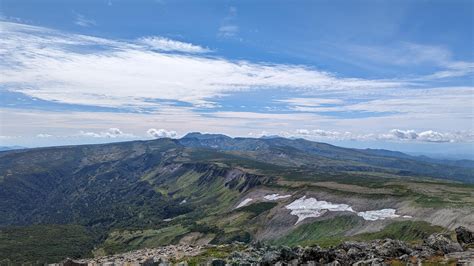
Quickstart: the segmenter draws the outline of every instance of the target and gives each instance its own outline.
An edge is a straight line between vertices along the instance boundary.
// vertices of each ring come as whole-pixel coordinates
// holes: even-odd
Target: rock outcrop
[[[474,248],[474,233],[466,228],[462,226],[459,227],[455,229],[457,241],[462,247],[466,249],[469,248]]]
[[[402,241],[390,239],[375,240],[367,242],[346,242],[330,248],[322,248],[318,246],[302,247],[280,247],[257,244],[253,245],[235,244],[219,246],[192,246],[180,245],[141,250],[117,255],[98,258],[73,261],[69,259],[60,264],[63,265],[172,265],[178,263],[178,265],[186,265],[190,262],[208,265],[386,265],[394,263],[411,264],[417,264],[423,262],[439,263],[456,262],[461,265],[469,265],[474,264],[474,250],[463,250],[460,243],[463,245],[472,243],[472,232],[463,227],[456,230],[459,243],[453,241],[448,235],[436,233],[428,236],[421,245],[410,245]],[[218,258],[209,254],[219,254]],[[206,252],[212,249],[214,252]]]
[[[434,249],[433,250],[442,252],[444,254],[456,252],[462,252],[463,250],[460,244],[456,242],[452,241],[449,235],[436,233],[429,236],[429,237],[425,239],[424,244],[430,248]]]

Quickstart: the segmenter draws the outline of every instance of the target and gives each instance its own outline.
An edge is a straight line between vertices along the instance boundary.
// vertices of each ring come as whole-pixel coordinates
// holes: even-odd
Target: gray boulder
[[[412,254],[413,250],[407,246],[404,242],[397,240],[389,239],[385,239],[375,246],[375,251],[379,256],[389,258],[395,258],[404,255]]]
[[[211,263],[212,266],[224,266],[226,265],[226,261],[225,261],[221,259],[213,259]]]
[[[463,249],[459,243],[452,241],[449,235],[437,233],[430,235],[429,237],[424,240],[424,244],[433,249],[436,251],[442,252],[444,254],[463,251]]]
[[[263,256],[262,261],[262,265],[274,265],[276,262],[280,260],[280,252],[274,251],[267,251]]]
[[[459,244],[463,247],[472,246],[474,247],[474,233],[466,228],[466,227],[461,226],[455,229],[456,235],[457,240]]]

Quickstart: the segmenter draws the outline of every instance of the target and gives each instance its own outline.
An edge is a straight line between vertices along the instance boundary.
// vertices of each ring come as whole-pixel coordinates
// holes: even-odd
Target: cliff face
[[[159,150],[144,152],[147,148],[139,145],[133,151],[126,148],[114,150],[110,152],[86,154],[69,149],[63,150],[54,149],[35,152],[33,162],[26,163],[26,157],[30,157],[30,153],[14,154],[17,166],[3,162],[3,176],[0,185],[0,213],[2,217],[0,225],[57,224],[77,223],[81,224],[107,226],[112,223],[116,224],[119,220],[131,225],[144,224],[135,218],[141,215],[141,220],[148,222],[156,222],[190,211],[185,207],[179,205],[180,201],[173,197],[180,189],[166,193],[155,190],[161,185],[176,186],[176,181],[186,175],[193,174],[200,177],[188,184],[189,194],[204,187],[208,188],[217,183],[222,183],[226,189],[241,193],[260,185],[270,183],[271,177],[247,173],[238,169],[219,166],[213,163],[173,163],[173,158],[180,155],[178,150],[164,152]],[[49,167],[48,160],[55,160]],[[144,212],[151,216],[143,216]],[[209,194],[214,193],[210,189]]]

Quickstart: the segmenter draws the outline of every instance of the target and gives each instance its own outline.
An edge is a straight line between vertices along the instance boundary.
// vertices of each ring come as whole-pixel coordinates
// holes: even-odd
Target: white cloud
[[[420,77],[419,80],[427,80],[442,79],[472,75],[474,72],[474,62],[467,62],[454,60],[451,51],[441,46],[427,45],[406,42],[402,42],[389,46],[364,46],[352,45],[347,48],[351,54],[362,59],[385,64],[403,66],[412,66],[427,65],[431,67],[437,67],[442,69],[437,72]]]
[[[291,98],[283,100],[277,100],[277,102],[281,102],[286,103],[297,106],[305,106],[312,107],[324,105],[329,104],[342,104],[345,102],[341,99],[325,98],[313,98],[309,97],[307,98]]]
[[[438,71],[432,74],[422,77],[422,79],[430,80],[431,79],[441,79],[457,77],[461,77],[474,74],[474,62],[469,62],[457,61],[455,62],[447,62],[445,65],[446,69],[444,70]]]
[[[474,132],[472,131],[443,132],[439,132],[431,130],[423,131],[418,133],[414,130],[407,130],[393,129],[387,134],[383,134],[379,135],[379,139],[399,140],[404,141],[408,141],[433,142],[474,142]]]
[[[96,25],[96,21],[91,19],[86,18],[85,16],[76,12],[75,15],[76,16],[75,19],[74,24],[75,24],[82,27],[87,27],[94,26]]]
[[[228,13],[224,19],[223,18],[222,24],[218,29],[218,36],[222,38],[233,38],[237,36],[239,31],[239,26],[236,25],[237,10],[238,9],[234,7],[230,7],[228,11]]]
[[[239,30],[239,27],[235,25],[223,25],[219,27],[218,31],[218,35],[222,37],[232,37],[236,36]]]
[[[190,53],[206,53],[212,51],[206,48],[196,45],[189,43],[182,42],[158,36],[151,36],[147,37],[139,38],[138,42],[147,46],[153,49],[164,51],[174,51]]]
[[[35,136],[38,138],[48,138],[53,137],[53,135],[42,133],[38,134]]]
[[[396,88],[405,84],[396,81],[382,80],[370,80],[351,78],[340,78],[329,73],[315,70],[304,66],[277,64],[252,63],[245,61],[234,62],[220,58],[211,58],[194,55],[171,54],[152,52],[130,43],[120,42],[80,35],[66,34],[38,27],[3,22],[5,37],[0,40],[0,59],[6,63],[4,68],[0,63],[0,83],[5,84],[15,84],[15,89],[28,95],[46,100],[74,104],[81,104],[112,107],[142,108],[157,107],[161,104],[145,100],[157,98],[190,102],[196,105],[211,104],[207,99],[227,93],[253,89],[280,88],[311,93],[341,93],[362,94],[386,88]],[[86,53],[76,52],[70,48],[65,48],[66,45],[72,46],[97,45],[107,48],[105,52]]]
[[[333,140],[363,140],[367,139],[368,135],[354,134],[350,132],[343,132],[327,130],[317,129],[312,130],[304,129],[299,129],[295,131],[295,135],[291,134],[293,133],[288,133],[285,135],[289,135],[314,138],[317,138]]]
[[[80,131],[78,135],[77,136],[85,137],[100,138],[136,138],[136,136],[132,134],[122,132],[120,129],[116,128],[110,128],[106,131],[98,132],[92,132]]]
[[[392,137],[395,139],[404,139],[413,140],[417,138],[418,136],[418,134],[413,130],[406,130],[392,129],[389,134],[383,135],[388,137]]]
[[[127,42],[74,34],[38,27],[0,21],[3,35],[0,39],[0,86],[37,98],[56,102],[131,109],[137,113],[103,113],[69,112],[32,112],[9,109],[2,117],[3,135],[22,135],[27,129],[33,137],[52,128],[71,130],[63,135],[70,135],[85,127],[85,120],[88,128],[117,127],[141,135],[153,124],[183,132],[194,130],[210,131],[242,136],[250,132],[266,131],[265,135],[275,134],[285,127],[289,136],[303,136],[309,138],[356,140],[367,139],[382,139],[382,135],[390,135],[389,141],[446,141],[462,142],[472,140],[473,98],[474,87],[433,87],[417,81],[383,80],[346,78],[305,66],[229,60],[196,52],[176,53],[181,44],[165,44],[176,50],[164,53],[150,50],[148,46],[133,41]],[[233,93],[267,89],[283,90],[290,98],[276,101],[287,105],[295,113],[224,111],[204,113],[194,112],[196,107],[212,108],[220,106],[215,97]],[[416,131],[417,139],[401,139],[388,131],[393,128],[412,129]],[[368,117],[329,116],[318,112],[361,113]],[[171,101],[176,100],[190,103],[194,106],[172,106],[161,101],[152,101],[157,98]],[[83,132],[87,136],[98,138],[114,134],[95,130]],[[450,69],[465,69],[471,67],[468,63],[448,61]],[[307,134],[294,132],[297,128],[310,130]],[[346,129],[365,131],[360,133],[347,133]],[[428,129],[443,134],[424,133]],[[267,101],[275,103],[275,98],[269,97]],[[382,114],[378,117],[371,117],[372,113]],[[451,55],[438,56],[444,60]],[[28,118],[29,123],[18,124]],[[139,111],[153,110],[152,114]],[[314,129],[319,127],[330,130]],[[28,130],[35,127],[35,131]]]
[[[157,129],[151,128],[147,130],[147,135],[153,138],[173,138],[177,137],[177,132],[175,131],[170,131],[163,129]]]
[[[299,129],[292,132],[281,132],[281,136],[294,137],[301,137],[310,139],[343,140],[356,140],[360,141],[375,140],[404,141],[425,142],[436,142],[440,143],[445,142],[474,142],[474,131],[439,132],[431,130],[417,132],[414,130],[407,130],[393,129],[386,133],[358,133],[345,131],[343,132],[318,129],[311,130],[305,129]]]
[[[352,45],[348,47],[354,54],[358,54],[365,57],[369,60],[403,66],[410,65],[416,65],[428,63],[442,65],[449,61],[452,55],[450,51],[442,47],[436,46],[416,44],[414,43],[403,42],[401,43],[396,43],[391,46],[368,46]]]
[[[412,114],[436,114],[440,116],[449,116],[453,117],[472,116],[472,105],[474,101],[474,87],[438,87],[440,88],[400,90],[387,93],[379,99],[375,99],[353,104],[338,108],[339,111],[383,112],[405,113]]]

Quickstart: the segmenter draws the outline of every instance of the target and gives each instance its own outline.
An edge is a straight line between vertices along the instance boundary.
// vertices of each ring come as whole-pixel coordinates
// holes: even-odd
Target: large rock
[[[387,258],[396,258],[405,255],[411,254],[414,251],[403,242],[398,240],[388,239],[386,239],[376,244],[375,249],[375,251],[379,256]]]
[[[213,259],[211,263],[212,266],[224,266],[226,265],[226,261],[221,259]]]
[[[273,265],[278,261],[280,260],[280,252],[271,250],[264,253],[262,260],[262,265]]]
[[[456,252],[460,252],[464,250],[463,249],[459,243],[452,241],[449,235],[437,233],[430,235],[429,237],[424,240],[425,245],[437,251],[439,251],[445,254]]]
[[[282,261],[284,261],[289,262],[299,258],[300,248],[299,247],[291,249],[292,248],[286,247],[285,246],[281,248],[280,253],[280,257]]]
[[[455,229],[456,235],[457,240],[460,245],[464,247],[470,246],[474,246],[474,233],[466,228],[462,226],[459,227]]]

